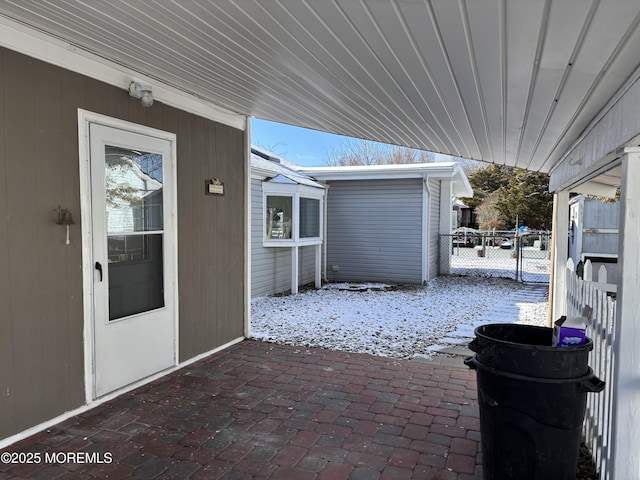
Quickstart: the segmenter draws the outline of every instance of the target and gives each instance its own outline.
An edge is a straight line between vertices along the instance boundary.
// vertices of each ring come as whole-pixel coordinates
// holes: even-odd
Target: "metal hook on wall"
[[[66,225],[66,245],[70,245],[69,229],[69,225],[76,224],[73,220],[71,212],[67,209],[63,208],[59,205],[55,210],[55,215],[54,220],[56,224],[61,225]]]

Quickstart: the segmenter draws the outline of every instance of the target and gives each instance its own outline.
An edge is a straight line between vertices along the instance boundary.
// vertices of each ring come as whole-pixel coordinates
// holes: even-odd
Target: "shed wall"
[[[329,181],[327,223],[327,277],[329,281],[367,281],[421,283],[423,187],[421,179],[401,179],[397,180],[359,180]],[[333,271],[332,266],[337,266],[339,270]]]
[[[584,206],[584,221],[583,228],[592,229],[617,230],[619,227],[619,212],[620,206],[619,202],[612,203],[586,199]],[[605,233],[583,232],[583,243],[582,248],[583,252],[594,253],[618,254],[618,233]]]
[[[244,132],[155,102],[152,108],[144,108],[125,91],[0,47],[0,220],[0,413],[0,438],[5,438],[82,405],[85,401],[84,373],[82,261],[77,110],[82,109],[177,133],[177,171],[179,271],[180,361],[215,348],[243,335],[244,299],[244,257],[243,253],[245,193]],[[76,223],[70,227],[71,245],[65,245],[65,229],[54,223],[54,209],[59,205],[69,208]],[[218,177],[225,182],[225,196],[207,196],[204,192],[205,179]]]
[[[612,203],[586,198],[573,202],[570,207],[571,227],[571,236],[569,244],[569,255],[576,264],[582,260],[581,255],[584,253],[592,257],[598,254],[617,254],[618,246],[619,210],[620,206],[619,202]]]

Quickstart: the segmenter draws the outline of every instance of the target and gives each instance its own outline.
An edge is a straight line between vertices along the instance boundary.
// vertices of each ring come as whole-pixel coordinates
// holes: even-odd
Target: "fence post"
[[[606,267],[603,265],[601,265],[598,271],[598,283],[607,283],[608,277],[608,273]]]
[[[522,261],[521,256],[521,251],[519,247],[519,238],[517,234],[514,237],[514,247],[516,262],[516,266],[515,279],[516,281],[521,280],[521,274],[520,269]]]
[[[583,280],[590,282],[593,281],[593,268],[591,260],[587,259],[583,267]]]

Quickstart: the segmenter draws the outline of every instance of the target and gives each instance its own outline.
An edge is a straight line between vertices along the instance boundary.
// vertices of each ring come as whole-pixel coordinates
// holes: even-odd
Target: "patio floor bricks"
[[[399,479],[468,480],[481,478],[479,425],[475,373],[462,365],[434,363],[422,360],[401,360],[354,353],[245,341],[116,398],[2,450],[7,453],[32,453],[37,463],[0,462],[0,480],[28,478],[65,480],[78,479],[219,479],[368,480]]]

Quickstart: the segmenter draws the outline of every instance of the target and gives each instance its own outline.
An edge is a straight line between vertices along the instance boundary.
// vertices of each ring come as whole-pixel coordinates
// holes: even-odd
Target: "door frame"
[[[174,325],[174,367],[179,363],[179,338],[178,271],[177,170],[176,134],[95,113],[78,108],[78,130],[81,220],[82,255],[84,339],[84,358],[85,398],[87,405],[99,399],[95,396],[94,329],[93,321],[94,313],[94,261],[93,250],[91,176],[91,168],[89,125],[93,123],[170,141],[172,161],[170,167],[172,171],[172,189],[174,193],[170,208],[170,214],[173,219],[172,228],[165,232],[165,239],[172,242],[175,255],[169,255],[165,262],[170,262],[174,273],[169,281],[173,283]],[[157,374],[145,378],[105,396],[100,397],[100,399],[117,395],[166,374],[166,370]]]

